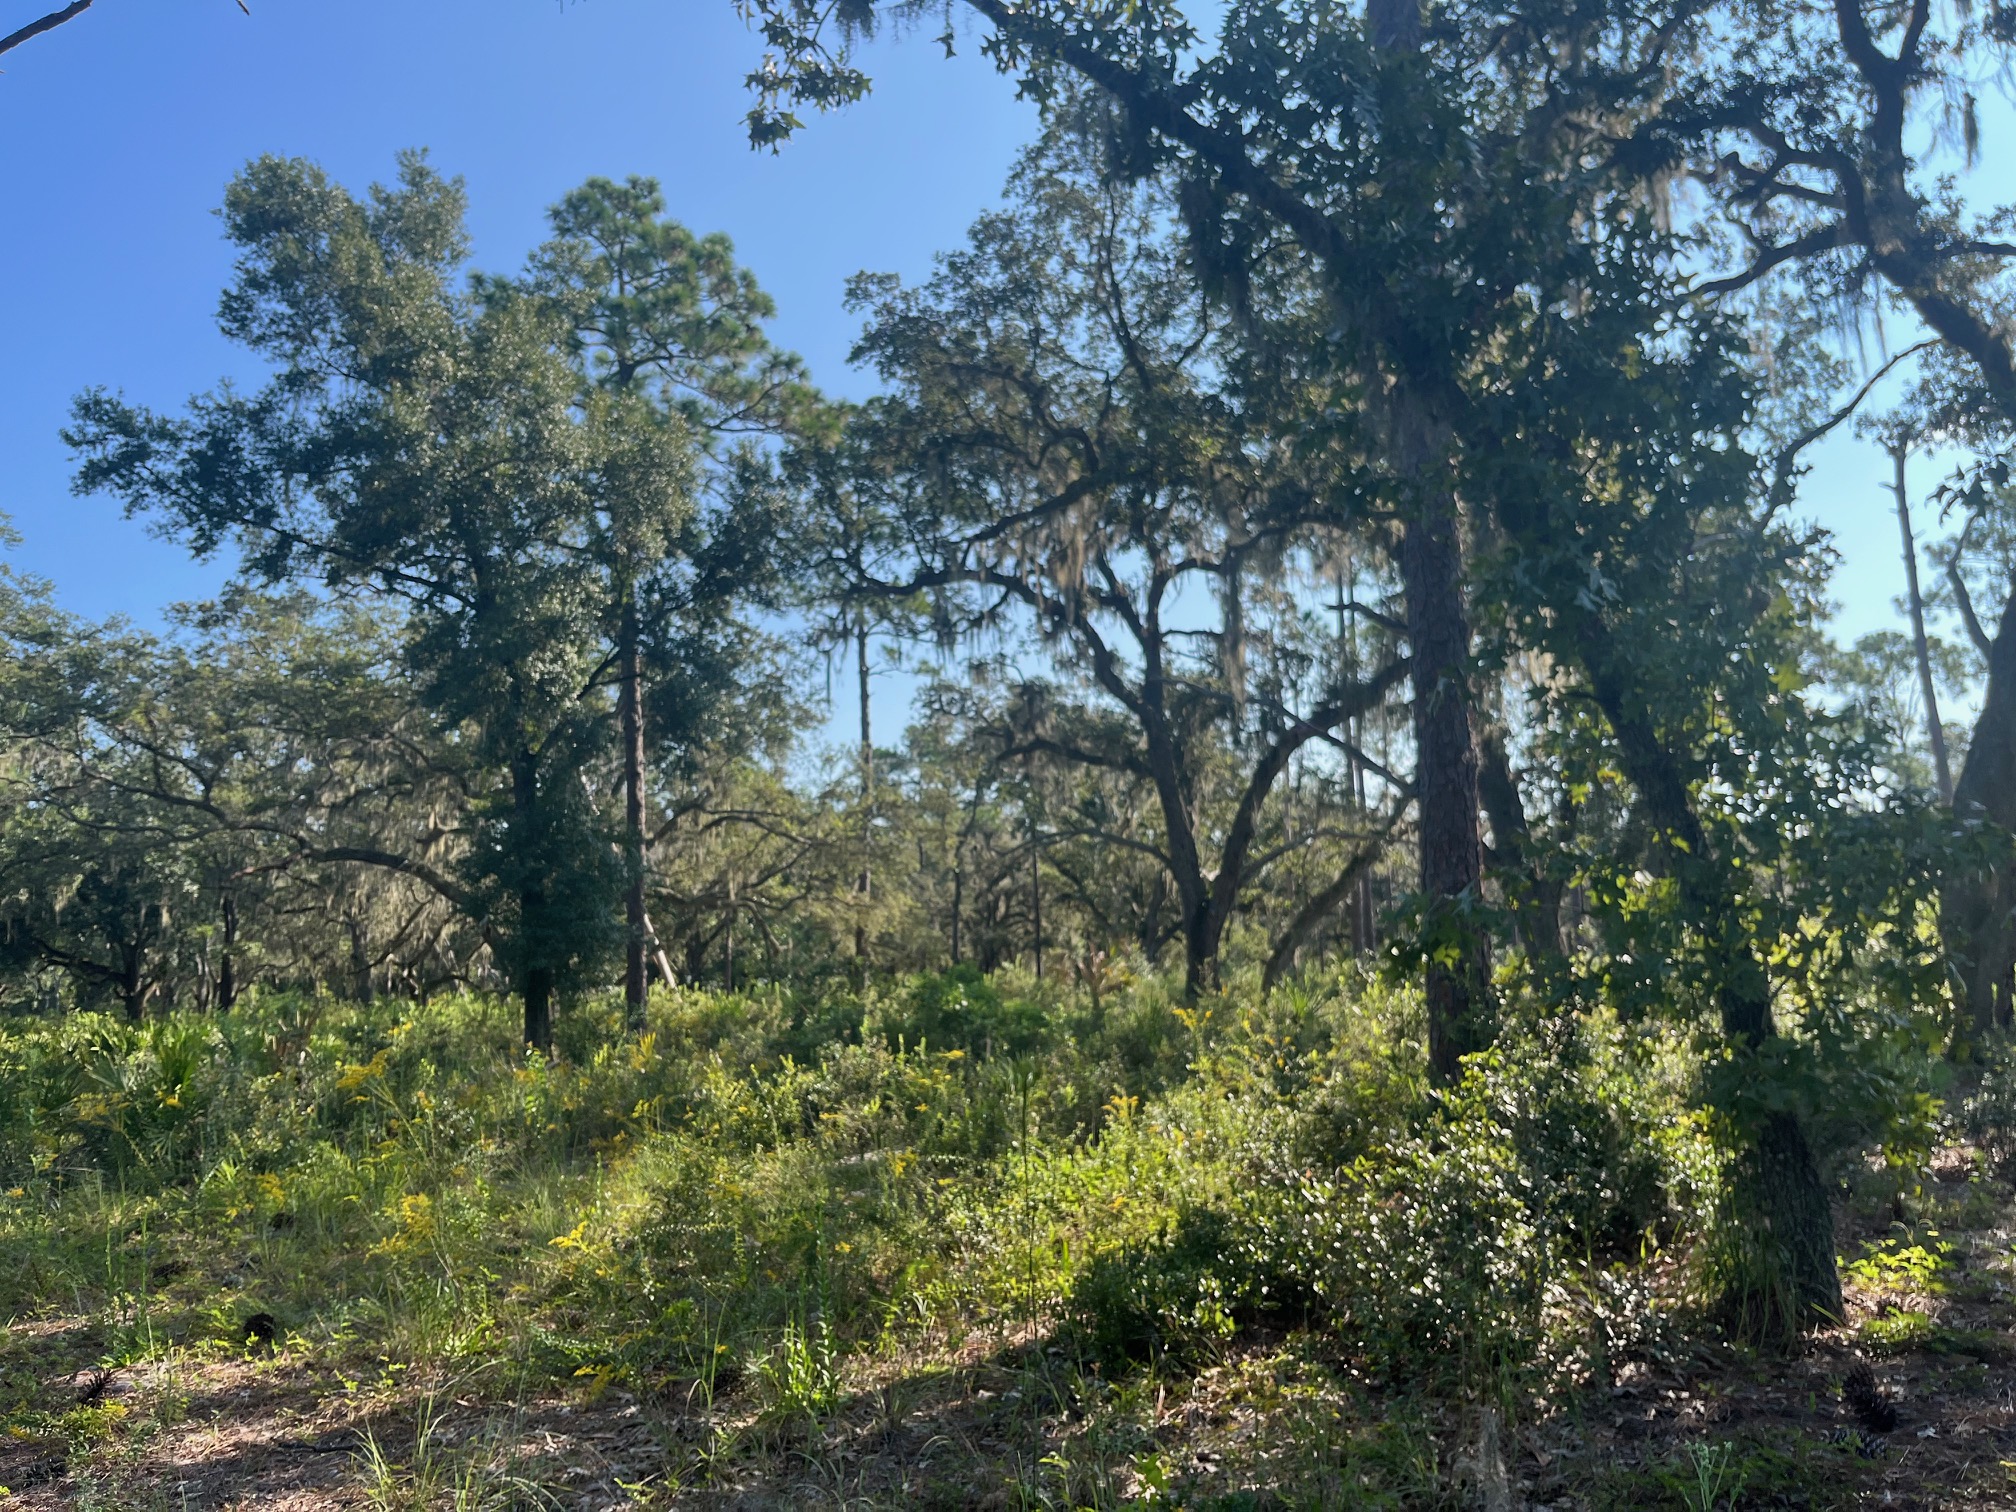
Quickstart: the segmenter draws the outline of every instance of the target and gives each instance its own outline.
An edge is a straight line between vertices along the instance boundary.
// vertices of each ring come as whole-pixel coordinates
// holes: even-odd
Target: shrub
[[[1356,1127],[1342,1123],[1333,1087],[1315,1096],[1318,1133],[1357,1152],[1329,1169],[1305,1163],[1279,1167],[1247,1196],[1243,1254],[1252,1274],[1276,1277],[1274,1305],[1307,1305],[1391,1373],[1413,1375],[1444,1370],[1489,1376],[1544,1359],[1549,1312],[1596,1262],[1637,1256],[1647,1231],[1672,1220],[1678,1170],[1653,1136],[1657,1120],[1616,1069],[1571,1047],[1540,1057],[1505,1047],[1472,1059],[1459,1086],[1409,1102],[1391,1079],[1355,1105]],[[1296,1144],[1305,1152],[1311,1136],[1306,1124]]]
[[[1254,1273],[1239,1226],[1225,1214],[1206,1209],[1188,1209],[1161,1233],[1099,1255],[1078,1278],[1067,1309],[1088,1352],[1109,1366],[1150,1359],[1196,1363],[1235,1334],[1238,1314],[1252,1315],[1267,1290],[1264,1278]]]
[[[977,968],[963,963],[941,972],[919,974],[904,997],[883,1019],[881,1031],[890,1044],[960,1052],[979,1058],[1026,1056],[1038,1050],[1048,1039],[1049,1026],[1039,1005],[1025,999],[1005,999]]]

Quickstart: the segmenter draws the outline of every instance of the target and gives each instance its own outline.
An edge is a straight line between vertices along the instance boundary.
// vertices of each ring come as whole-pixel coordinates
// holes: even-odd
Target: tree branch
[[[4,53],[77,17],[93,4],[95,0],[75,0],[62,9],[45,15],[0,39],[0,53]]]

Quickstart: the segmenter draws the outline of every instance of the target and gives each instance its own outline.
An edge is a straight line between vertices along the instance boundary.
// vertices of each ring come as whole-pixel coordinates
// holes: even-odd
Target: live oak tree
[[[1190,991],[1215,987],[1225,928],[1269,869],[1304,844],[1269,833],[1275,785],[1305,747],[1343,744],[1341,729],[1404,680],[1408,661],[1396,655],[1363,676],[1334,664],[1313,666],[1292,584],[1324,570],[1355,527],[1359,488],[1346,456],[1279,427],[1251,395],[1242,350],[1192,274],[1182,241],[1159,231],[1173,208],[1153,191],[1117,188],[1073,162],[1098,145],[1064,136],[1027,165],[1014,209],[984,220],[927,285],[909,291],[890,278],[858,280],[852,298],[869,320],[855,356],[874,365],[894,394],[856,409],[838,451],[799,459],[811,494],[876,520],[833,568],[854,596],[925,605],[947,643],[1000,626],[1074,668],[1091,700],[1079,710],[1032,682],[1003,709],[1002,754],[1104,770],[1154,795],[1156,832],[1128,835],[1102,825],[1094,809],[1054,816],[1055,825],[1143,853],[1168,874]],[[1215,744],[1237,765],[1211,772]]]
[[[1951,156],[1971,161],[1982,145],[1976,92],[2007,65],[2016,16],[2004,3],[1943,9],[1926,0],[1871,5],[1864,0],[1775,0],[1770,5],[1725,7],[1717,41],[1642,130],[1641,140],[1708,186],[1728,236],[1724,259],[1703,290],[1726,298],[1789,283],[1802,299],[1865,328],[1899,318],[1938,346],[1933,393],[1919,411],[1951,441],[1978,449],[1986,488],[1962,487],[1977,507],[2002,508],[1994,485],[2016,421],[2016,344],[2005,316],[2016,244],[2007,237],[2010,206],[1968,206],[1948,174]],[[1989,648],[1987,686],[1966,759],[1954,785],[1954,812],[1969,830],[2006,837],[2000,857],[1956,868],[1943,885],[1943,928],[1961,994],[1978,1029],[1992,1025],[2016,954],[2006,840],[2016,825],[2016,587],[2005,583],[1998,627],[1981,635]]]
[[[0,907],[12,958],[23,971],[46,966],[67,975],[83,1002],[111,992],[135,1015],[172,989],[181,1001],[226,1010],[255,978],[277,983],[331,982],[366,996],[378,980],[416,990],[458,976],[481,948],[445,900],[464,821],[464,764],[452,744],[440,743],[401,679],[395,634],[356,605],[232,592],[212,603],[172,608],[165,635],[84,622],[48,608],[6,614],[8,781],[0,803],[0,852],[13,887]]]
[[[1252,249],[1284,238],[1310,260],[1330,317],[1318,348],[1338,402],[1326,408],[1362,424],[1384,507],[1401,521],[1396,557],[1404,587],[1413,701],[1419,878],[1438,945],[1425,956],[1432,1065],[1450,1078],[1463,1054],[1489,1043],[1491,1015],[1487,937],[1474,923],[1483,877],[1483,839],[1462,539],[1466,517],[1483,504],[1456,491],[1476,376],[1537,255],[1528,232],[1586,205],[1594,179],[1553,170],[1573,157],[1575,131],[1595,117],[1624,114],[1660,77],[1658,28],[1648,22],[1619,43],[1595,14],[1566,22],[1574,42],[1452,14],[1426,34],[1418,7],[1386,5],[1365,25],[1331,8],[1255,3],[1228,10],[1215,52],[1176,5],[1083,6],[1063,0],[1024,6],[968,0],[990,31],[984,47],[1037,98],[1051,100],[1072,76],[1103,90],[1122,114],[1125,170],[1171,174],[1201,268],[1236,307]],[[796,0],[757,4],[773,52],[751,122],[755,140],[775,143],[795,127],[791,104],[833,105],[858,97],[868,82],[848,58],[850,33],[874,22],[874,5],[838,13]]]
[[[1228,8],[1213,51],[1177,5],[967,2],[989,30],[983,47],[1039,99],[1053,102],[1070,76],[1096,84],[1123,113],[1132,172],[1172,174],[1198,262],[1234,310],[1256,249],[1285,237],[1312,260],[1333,316],[1319,348],[1330,361],[1339,411],[1361,417],[1385,503],[1403,522],[1399,550],[1413,682],[1421,887],[1430,905],[1426,969],[1432,1066],[1444,1077],[1489,1036],[1486,937],[1476,921],[1483,851],[1473,655],[1465,550],[1495,530],[1562,561],[1579,555],[1565,522],[1527,506],[1531,476],[1583,483],[1558,463],[1575,439],[1502,354],[1536,328],[1575,332],[1584,304],[1581,280],[1604,237],[1656,227],[1676,154],[1646,145],[1678,68],[1717,40],[1701,7],[1514,9],[1380,1],[1360,20],[1331,7],[1257,1]],[[1658,739],[1665,691],[1652,646],[1623,639],[1607,614],[1585,611],[1590,586],[1545,573],[1534,610],[1548,645],[1595,702],[1707,947],[1699,959],[1732,1054],[1757,1067],[1779,1053],[1757,916],[1703,826],[1701,776]],[[1732,1128],[1756,1174],[1743,1195],[1781,1241],[1767,1258],[1794,1319],[1839,1309],[1826,1199],[1795,1091],[1771,1105],[1731,1106]],[[792,105],[834,106],[866,92],[848,47],[879,15],[932,9],[898,4],[841,8],[775,0],[755,5],[773,55],[759,75],[752,137],[773,145],[797,127]],[[1636,340],[1598,339],[1599,386],[1619,383],[1687,307],[1668,298],[1661,287],[1635,304]],[[1684,408],[1667,417],[1691,437],[1703,428]]]
[[[578,330],[534,284],[465,279],[462,190],[408,154],[398,184],[357,200],[303,161],[260,159],[228,191],[224,224],[242,256],[220,311],[225,333],[272,363],[274,378],[253,396],[223,387],[171,419],[95,391],[79,401],[70,440],[84,457],[78,487],[111,489],[205,554],[236,543],[249,574],[383,596],[404,610],[406,672],[441,729],[465,741],[475,782],[469,842],[449,895],[489,930],[524,998],[526,1041],[549,1047],[553,993],[592,975],[622,939],[615,920],[624,871],[589,778],[607,751],[624,585],[635,591],[638,552],[669,552],[695,540],[697,446],[684,415],[633,390],[584,384]],[[727,554],[747,561],[750,543],[738,541]]]

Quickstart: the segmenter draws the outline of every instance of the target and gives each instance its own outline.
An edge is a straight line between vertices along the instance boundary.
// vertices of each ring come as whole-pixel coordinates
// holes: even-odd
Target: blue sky
[[[247,361],[217,336],[212,315],[231,266],[213,211],[232,172],[259,152],[308,155],[354,188],[391,175],[397,150],[424,145],[441,169],[467,178],[478,265],[511,267],[544,235],[544,208],[589,175],[651,174],[663,181],[672,213],[699,231],[725,230],[781,307],[774,334],[804,355],[828,389],[860,390],[843,363],[857,323],[839,307],[845,278],[864,268],[918,274],[992,202],[1034,117],[970,47],[951,63],[924,37],[875,47],[876,94],[864,108],[818,121],[779,156],[751,152],[741,122],[750,102],[741,82],[762,51],[724,0],[385,0],[253,0],[249,18],[230,0],[102,0],[81,18],[6,55],[0,82],[0,196],[10,222],[0,241],[0,458],[0,504],[24,539],[15,564],[53,579],[66,606],[151,621],[163,604],[202,593],[219,579],[102,500],[69,497],[70,460],[57,435],[74,393],[96,382],[170,409]],[[47,7],[34,0],[0,0],[0,31]]]
[[[212,211],[230,174],[261,151],[312,156],[353,187],[389,175],[398,149],[425,145],[441,168],[467,177],[478,263],[510,267],[542,236],[544,207],[588,175],[653,174],[664,183],[672,212],[697,230],[725,230],[781,306],[776,337],[805,355],[826,388],[859,393],[865,382],[843,364],[856,324],[839,306],[844,279],[862,268],[920,274],[992,202],[1034,116],[967,44],[951,63],[926,35],[881,41],[871,52],[876,94],[845,114],[816,120],[778,156],[751,153],[740,121],[749,103],[741,81],[762,50],[725,0],[253,0],[249,18],[230,0],[102,0],[81,18],[6,55],[0,81],[0,200],[10,219],[0,242],[0,506],[24,538],[13,563],[53,580],[66,607],[151,622],[165,603],[203,595],[221,578],[100,500],[69,496],[70,462],[57,435],[74,392],[98,382],[168,408],[245,364],[216,334],[212,314],[230,266]],[[1836,586],[1844,636],[1891,623],[1902,576],[1882,454],[1845,436],[1819,451],[1802,507],[1833,530],[1845,558]],[[0,0],[0,31],[45,7]]]

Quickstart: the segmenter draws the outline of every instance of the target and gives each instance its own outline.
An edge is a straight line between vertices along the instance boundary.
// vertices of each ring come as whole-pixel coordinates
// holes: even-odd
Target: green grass
[[[562,1390],[589,1404],[614,1391],[698,1405],[709,1432],[674,1448],[645,1502],[764,1454],[843,1475],[819,1446],[886,1396],[966,1358],[1015,1375],[1017,1450],[978,1473],[1019,1506],[1150,1504],[1209,1474],[1162,1458],[1150,1428],[1164,1393],[1271,1337],[1317,1341],[1287,1384],[1252,1385],[1284,1425],[1279,1476],[1355,1488],[1364,1505],[1406,1505],[1440,1454],[1404,1402],[1493,1400],[1518,1413],[1610,1356],[1652,1303],[1631,1273],[1699,1222],[1713,1156],[1671,1063],[1593,1023],[1565,1075],[1508,1049],[1448,1095],[1424,1086],[1414,1001],[1349,975],[1318,992],[1259,1002],[1240,992],[1187,1009],[1151,979],[1088,1008],[1032,985],[934,977],[849,995],[658,993],[643,1035],[625,1035],[617,1003],[576,1004],[552,1062],[519,1051],[513,1005],[472,997],[364,1005],[269,994],[218,1020],[177,1015],[136,1028],[93,1017],[0,1021],[0,1309],[81,1321],[109,1364],[191,1353],[246,1358],[245,1319],[272,1314],[283,1358],[329,1369],[356,1401],[414,1410],[442,1388],[501,1404]],[[507,1454],[442,1441],[424,1413],[363,1456],[376,1505],[531,1505]]]

